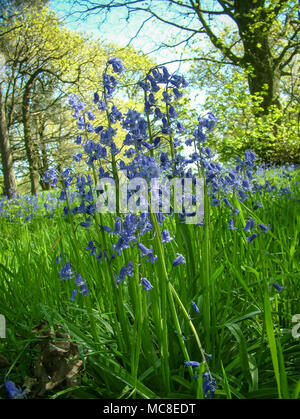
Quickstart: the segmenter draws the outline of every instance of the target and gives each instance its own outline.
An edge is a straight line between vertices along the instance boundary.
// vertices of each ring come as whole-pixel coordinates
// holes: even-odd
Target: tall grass
[[[160,239],[160,228],[154,219],[155,237],[151,231],[143,237],[143,244],[153,248],[159,259],[152,265],[131,248],[125,249],[120,257],[100,261],[91,256],[86,248],[89,241],[99,237],[96,225],[87,230],[70,226],[74,220],[56,215],[49,220],[37,213],[30,222],[11,222],[1,217],[0,271],[1,287],[0,311],[7,318],[7,338],[1,340],[1,349],[10,362],[10,367],[4,372],[22,385],[26,377],[32,376],[34,361],[38,354],[38,339],[32,330],[44,319],[49,327],[59,324],[70,333],[71,339],[79,345],[81,358],[84,362],[81,385],[62,393],[51,391],[47,397],[66,397],[72,390],[72,397],[100,397],[185,398],[204,397],[196,377],[197,371],[184,365],[184,361],[198,361],[203,371],[208,367],[203,362],[203,352],[213,356],[207,363],[210,372],[217,382],[216,398],[289,398],[299,394],[299,340],[291,336],[292,316],[300,312],[299,299],[299,249],[298,245],[299,223],[299,198],[271,196],[266,193],[258,197],[264,205],[254,213],[245,204],[240,204],[240,213],[235,221],[236,227],[244,226],[243,219],[252,216],[256,221],[270,224],[273,228],[266,234],[262,234],[251,243],[246,242],[243,230],[228,230],[226,208],[211,207],[210,241],[209,246],[210,271],[208,289],[203,277],[203,266],[206,256],[205,233],[202,226],[182,225],[182,248],[178,248],[176,238],[162,246]],[[59,274],[62,265],[55,263],[60,253],[87,282],[90,296],[79,295],[74,302],[70,298],[74,285],[72,280],[60,281]],[[130,260],[137,266],[134,276],[116,286],[115,277]],[[172,267],[172,263],[179,251],[184,254],[187,263]],[[141,276],[146,277],[154,287],[146,292],[140,284]],[[172,233],[175,228],[174,221],[170,216],[162,225]],[[110,249],[116,240],[114,235],[105,234],[106,248]],[[279,295],[272,285],[273,281],[285,286]],[[192,300],[196,303],[200,311],[199,315],[192,309]],[[109,214],[103,222],[110,225],[112,220]],[[205,320],[208,310],[210,318],[209,329]],[[98,240],[103,245],[101,235]]]
[[[174,132],[182,132],[181,124],[175,125],[176,112],[170,104],[170,89],[177,98],[181,96],[174,86],[185,87],[184,79],[170,76],[164,68],[162,74],[153,70],[148,87],[144,88],[145,109],[158,100],[148,94],[150,88],[157,93],[158,84],[164,84],[164,117],[146,111],[145,117],[132,111],[122,116],[111,104],[111,96],[115,86],[114,77],[104,79],[104,98],[99,109],[106,110],[107,126],[94,128],[85,119],[93,120],[94,116],[85,112],[82,103],[74,96],[70,101],[78,126],[85,129],[83,146],[90,172],[74,182],[69,169],[63,171],[61,180],[62,190],[57,196],[20,197],[8,202],[0,201],[0,277],[1,285],[0,312],[7,318],[7,338],[0,341],[0,347],[10,363],[4,371],[4,378],[25,386],[37,372],[36,363],[41,353],[39,324],[51,330],[54,344],[56,328],[69,333],[69,340],[77,345],[77,356],[82,362],[79,384],[67,385],[63,381],[50,390],[37,392],[40,397],[125,398],[297,398],[299,394],[299,338],[292,335],[292,316],[300,312],[298,284],[300,268],[299,251],[299,171],[288,169],[254,172],[255,156],[248,152],[235,168],[226,170],[215,162],[210,150],[201,146],[206,137],[202,129],[211,130],[216,120],[212,114],[202,118],[186,143],[196,148],[189,160],[182,157],[175,146],[179,142]],[[95,211],[95,200],[102,192],[93,186],[107,168],[116,181],[118,198],[120,184],[118,170],[125,165],[130,175],[138,176],[143,173],[146,180],[153,179],[158,171],[174,177],[188,178],[187,165],[192,161],[204,183],[204,221],[197,224],[184,223],[181,215],[153,213],[133,215],[120,213],[118,205],[115,212],[105,214]],[[116,131],[112,128],[121,117],[123,129],[129,131],[123,145],[134,145],[128,166],[117,159],[118,149],[112,139]],[[54,171],[48,171],[45,180],[56,183]],[[101,136],[97,143],[89,139],[89,131]],[[119,242],[125,230],[128,236],[123,244]],[[162,240],[165,229],[171,240]],[[117,73],[123,67],[113,61]],[[99,95],[94,95],[94,103],[99,103]],[[161,129],[162,138],[155,137]],[[160,154],[159,144],[166,155]],[[158,129],[160,118],[163,127]]]

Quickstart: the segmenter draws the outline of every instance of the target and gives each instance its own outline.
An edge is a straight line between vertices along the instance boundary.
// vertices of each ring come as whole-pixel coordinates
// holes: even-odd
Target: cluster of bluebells
[[[114,58],[108,61],[103,77],[103,86],[102,93],[94,92],[92,101],[108,119],[105,126],[95,124],[95,115],[77,96],[72,95],[69,100],[73,117],[77,119],[78,129],[84,131],[86,135],[78,135],[75,142],[83,146],[83,152],[73,157],[78,161],[84,156],[88,166],[97,167],[97,160],[102,165],[111,161],[109,155],[118,163],[117,168],[126,171],[129,180],[135,177],[143,177],[147,182],[156,177],[170,178],[175,177],[192,178],[198,175],[200,170],[205,179],[211,205],[217,207],[223,205],[229,208],[232,213],[227,227],[232,230],[236,229],[235,218],[239,211],[229,197],[233,195],[241,202],[250,201],[253,195],[258,191],[266,190],[271,193],[274,189],[267,180],[264,185],[255,181],[256,155],[250,151],[245,152],[244,159],[238,159],[236,166],[228,171],[216,161],[212,151],[205,144],[217,121],[216,116],[211,112],[199,117],[197,127],[190,134],[185,130],[184,125],[177,117],[176,102],[183,95],[182,90],[188,85],[184,77],[172,74],[164,67],[154,68],[139,84],[145,93],[144,114],[132,109],[123,114],[112,101],[118,82],[115,76],[107,73],[109,68],[117,75],[123,73],[124,67],[120,60]],[[92,216],[96,209],[93,203],[96,194],[91,192],[90,179],[82,180],[77,177],[75,184],[82,200],[81,204],[71,209],[64,207],[65,216],[71,211],[75,216],[78,212],[87,214],[87,219],[80,224],[87,229],[92,223]],[[116,139],[118,132],[116,122],[120,122],[121,127],[126,131],[122,145],[117,146]],[[153,158],[153,150],[161,146],[165,148],[168,143],[172,143],[173,152],[172,156],[166,151],[155,152],[159,159]],[[192,152],[187,156],[181,154],[177,147],[184,144],[187,148],[192,147]],[[54,186],[57,182],[57,176],[51,171],[44,177]],[[99,173],[99,178],[116,176],[116,171],[108,169],[106,173]],[[64,190],[67,192],[72,179],[69,175],[64,181]],[[179,219],[183,221],[194,213],[185,213],[184,207]],[[270,227],[262,224],[258,227],[260,232],[266,232]],[[262,203],[255,201],[252,205],[253,210],[260,208]],[[257,236],[257,231],[247,238],[250,244]],[[130,161],[125,162],[119,153],[125,149],[124,155]],[[148,122],[150,118],[154,133],[149,130]],[[66,198],[64,192],[60,199]],[[282,194],[285,188],[280,188]]]
[[[216,381],[211,375],[209,371],[208,372],[204,372],[202,375],[202,391],[205,398],[210,398],[211,400],[214,396],[215,391],[216,387]],[[184,363],[186,367],[191,367],[195,369],[198,369],[201,364],[197,361],[185,361]],[[207,361],[211,360],[211,355],[209,354],[205,354],[205,364],[207,364]],[[197,373],[194,377],[194,379],[198,379],[200,377]]]
[[[75,161],[81,161],[84,157],[87,165],[99,171],[99,179],[107,177],[116,177],[116,168],[126,172],[128,179],[142,178],[149,183],[154,178],[169,179],[176,176],[181,177],[183,184],[185,178],[195,179],[200,173],[204,177],[210,204],[215,207],[223,205],[231,212],[227,226],[231,230],[239,229],[235,223],[239,211],[234,202],[233,195],[241,202],[249,201],[255,193],[263,188],[268,191],[272,191],[267,180],[264,186],[255,182],[256,156],[250,151],[245,152],[244,159],[238,159],[235,167],[228,170],[215,161],[215,157],[206,143],[217,122],[217,117],[209,111],[206,115],[199,116],[196,127],[191,132],[187,132],[182,121],[179,121],[175,103],[183,96],[182,90],[188,85],[183,76],[172,74],[164,67],[155,68],[138,84],[144,92],[144,113],[129,108],[123,115],[113,101],[118,84],[116,76],[124,72],[124,67],[120,60],[114,58],[108,61],[103,77],[102,93],[97,92],[93,93],[93,103],[108,121],[105,125],[98,125],[94,111],[86,106],[77,96],[73,95],[68,99],[72,110],[72,115],[77,121],[78,129],[84,133],[77,136],[75,143],[82,146],[82,152],[74,156]],[[140,215],[128,213],[123,217],[118,217],[113,228],[101,226],[107,233],[116,237],[112,249],[112,258],[121,254],[124,249],[135,246],[139,250],[141,258],[152,264],[158,260],[158,256],[154,254],[152,246],[146,246],[143,240],[144,234],[153,230],[150,214],[143,211]],[[73,182],[81,202],[72,208],[64,206],[64,215],[86,214],[86,218],[78,224],[87,229],[91,226],[96,208],[95,204],[96,192],[90,175],[73,176],[67,168],[60,176],[60,181],[63,185],[63,191],[59,197],[60,201],[65,201]],[[271,228],[250,218],[242,228],[245,233],[251,233],[246,239],[250,243],[261,233],[265,233]],[[116,278],[117,286],[132,274],[133,268],[130,264],[122,267]],[[87,246],[91,256],[100,261],[106,256],[91,240]],[[45,174],[44,180],[55,186],[58,182],[58,175],[52,170]],[[119,133],[117,121],[125,132],[123,144],[117,144],[116,138]],[[172,263],[173,267],[186,263],[183,255],[178,253]],[[161,240],[164,245],[172,240],[168,232],[163,230]],[[179,217],[182,222],[194,214],[186,213],[184,208]],[[179,146],[184,146],[192,151],[187,155],[181,154]],[[161,226],[166,216],[157,212],[158,221]],[[141,282],[147,290],[152,289],[144,277]],[[261,207],[261,203],[256,200],[252,206],[255,211]],[[168,145],[172,152],[158,151],[159,147],[166,149]],[[125,149],[126,163],[120,153]],[[135,191],[128,191],[128,199]],[[114,74],[107,73],[110,68]],[[148,127],[150,119],[152,128]],[[192,195],[192,203],[196,199]],[[197,313],[196,305],[192,305]]]
[[[126,276],[131,277],[133,276],[133,263],[130,261],[127,266],[123,266],[120,271],[119,274],[116,279],[117,284],[119,284],[119,282],[124,281]]]
[[[270,230],[270,226],[261,223],[257,223],[257,232],[253,231],[256,225],[255,221],[251,216],[246,222],[245,226],[243,227],[243,231],[246,233],[250,233],[250,234],[246,239],[248,243],[251,243],[254,239],[258,237],[260,233],[266,233]],[[229,219],[228,229],[233,230],[237,230],[237,228],[234,224],[234,222],[233,217]]]
[[[22,391],[23,390],[19,387],[15,387],[17,386],[11,381],[7,380],[4,382],[5,391],[6,390],[10,399],[24,399],[26,396],[26,390]]]
[[[182,90],[188,86],[184,76],[169,73],[166,67],[159,67],[152,70],[139,84],[144,94],[144,113],[130,108],[123,114],[113,101],[118,85],[117,75],[123,74],[124,66],[116,57],[108,61],[102,80],[102,92],[94,92],[90,109],[77,95],[70,95],[69,102],[72,115],[80,132],[74,142],[83,149],[74,156],[74,162],[84,161],[98,178],[94,179],[88,174],[74,174],[70,167],[59,172],[53,168],[46,172],[43,179],[52,188],[62,188],[55,202],[46,202],[43,207],[51,212],[56,208],[62,208],[63,217],[82,215],[84,221],[78,221],[78,227],[89,229],[93,224],[94,217],[97,210],[95,202],[98,194],[102,194],[104,190],[96,190],[95,180],[116,177],[116,169],[125,172],[128,179],[142,178],[149,183],[155,178],[166,179],[177,178],[195,180],[200,174],[204,179],[211,207],[225,207],[228,213],[228,230],[242,230],[248,243],[270,230],[270,226],[250,218],[241,226],[236,200],[248,203],[255,212],[262,208],[262,203],[253,197],[256,193],[288,194],[289,190],[283,185],[279,189],[268,179],[263,182],[256,182],[256,176],[259,171],[255,154],[250,151],[246,151],[243,158],[238,158],[234,167],[227,169],[217,162],[213,153],[206,143],[217,122],[217,117],[211,112],[198,117],[196,128],[189,131],[185,128],[184,122],[179,120],[176,104],[183,94]],[[120,256],[125,249],[135,247],[141,259],[152,265],[160,262],[151,245],[146,244],[149,239],[145,234],[151,232],[154,239],[154,227],[149,212],[141,211],[140,215],[131,213],[124,215],[118,214],[112,227],[100,226],[113,242],[112,249],[104,251],[99,244],[91,240],[85,246],[90,256],[100,263],[106,258],[110,261]],[[86,283],[78,272],[74,272],[70,262],[63,262],[61,255],[56,261],[61,265],[59,272],[60,280],[74,280],[75,287],[70,298],[75,301],[77,294],[90,295]],[[134,264],[130,261],[114,274],[116,287],[121,286],[134,275]],[[203,395],[212,398],[215,391],[216,383],[209,373],[203,373]],[[185,256],[178,252],[170,262],[170,268],[181,269],[186,263]],[[161,243],[165,246],[174,239],[164,228],[161,234]],[[149,280],[142,275],[140,282],[145,291],[150,291],[153,287]],[[194,214],[186,212],[184,208],[178,218],[183,222]],[[161,228],[166,217],[161,211],[155,215]],[[94,107],[107,122],[99,126]],[[197,368],[200,364],[195,361],[186,361],[185,365]],[[119,125],[125,132],[122,144],[116,139],[120,137]],[[192,307],[196,314],[200,314],[199,306],[192,300]],[[0,200],[0,215],[5,214],[6,208]],[[273,287],[280,293],[284,288],[274,282]],[[31,206],[38,208],[38,201],[33,199]],[[132,197],[133,191],[128,191],[128,198]],[[184,146],[185,154],[180,152]],[[192,203],[195,198],[192,194]],[[162,189],[159,196],[163,195]]]
[[[119,169],[125,171],[129,180],[140,176],[149,183],[154,178],[171,178],[176,176],[183,178],[194,178],[201,173],[205,180],[206,188],[210,203],[214,207],[224,206],[231,212],[228,223],[228,229],[237,231],[236,221],[239,211],[235,203],[235,199],[241,202],[250,201],[255,212],[263,205],[258,201],[254,201],[252,197],[256,192],[263,189],[272,192],[268,182],[263,186],[255,182],[256,156],[250,151],[246,151],[243,159],[238,159],[234,168],[227,170],[217,162],[210,148],[205,144],[217,121],[216,116],[210,112],[198,118],[197,126],[191,133],[187,133],[183,123],[177,119],[178,115],[175,105],[182,95],[182,89],[186,87],[187,83],[184,77],[170,74],[164,66],[153,70],[139,84],[144,92],[144,114],[130,108],[124,115],[112,101],[118,83],[115,76],[105,73],[103,77],[103,91],[101,96],[98,92],[94,92],[93,101],[100,112],[105,112],[107,117],[107,126],[93,125],[94,115],[92,111],[87,111],[79,99],[73,97],[70,103],[73,109],[73,115],[77,120],[78,128],[94,136],[82,143],[83,151],[74,159],[80,161],[85,154],[87,164],[95,168],[98,160],[102,164],[108,162],[111,155],[111,162],[117,162]],[[142,258],[153,265],[158,259],[151,246],[146,245],[143,239],[145,233],[154,231],[150,215],[143,212],[139,215],[129,213],[122,217],[117,217],[113,229],[103,226],[106,232],[116,238],[112,249],[114,257],[120,255],[124,249],[136,246]],[[269,232],[270,226],[257,222],[251,217],[242,228],[245,234],[249,234],[246,239],[250,244],[259,234]],[[203,392],[205,396],[212,398],[215,392],[216,382],[209,373],[203,373]],[[115,278],[117,287],[133,274],[133,264],[130,262],[121,268]],[[77,187],[81,194],[83,201],[92,202],[94,196],[86,196],[85,186],[90,181],[76,178]],[[119,60],[113,59],[108,62],[107,68],[111,66],[114,73],[121,74],[125,69]],[[87,248],[92,256],[101,261],[102,255],[93,242],[89,242]],[[116,137],[118,133],[117,121],[126,133],[122,145],[117,145]],[[186,263],[184,256],[178,252],[172,263],[173,267]],[[154,288],[147,278],[142,277],[140,283],[147,292]],[[164,245],[172,240],[167,230],[163,230],[161,240]],[[89,228],[94,211],[89,208],[88,218],[81,226]],[[191,147],[191,152],[187,156],[180,153],[180,145],[185,145],[187,150]],[[156,216],[161,226],[165,216],[159,212]],[[109,171],[101,176],[116,176],[115,170]],[[183,221],[190,215],[183,211],[179,218]],[[159,146],[165,149],[169,144],[171,152],[158,151]],[[192,306],[196,314],[200,313],[198,306],[192,301]],[[149,120],[151,120],[153,131],[149,130]],[[120,154],[123,149],[126,162],[122,158]],[[85,212],[85,206],[75,212]],[[162,100],[156,95],[161,91]],[[77,145],[82,139],[76,138]],[[186,365],[191,365],[191,361],[187,361]],[[158,158],[154,159],[154,151]]]
[[[56,259],[56,264],[64,264],[63,265],[59,271],[60,279],[61,280],[70,280],[75,278],[74,283],[77,287],[72,290],[71,300],[74,301],[78,292],[83,296],[87,295],[91,295],[87,287],[86,282],[86,281],[82,279],[81,275],[79,273],[73,272],[70,262],[63,263],[63,259],[61,253]]]
[[[7,201],[5,198],[0,198],[0,216],[5,218],[11,222],[19,222],[23,220],[25,223],[29,223],[37,217],[41,217],[52,218],[56,212],[60,207],[60,203],[55,194],[49,192],[45,195],[40,196],[34,195],[19,195],[15,194],[13,198]]]

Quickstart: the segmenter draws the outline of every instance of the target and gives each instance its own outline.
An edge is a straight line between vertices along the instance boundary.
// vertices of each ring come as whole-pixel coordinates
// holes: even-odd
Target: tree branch
[[[198,16],[200,21],[204,28],[206,33],[211,41],[215,47],[219,50],[230,60],[236,65],[240,65],[242,58],[240,58],[233,53],[230,48],[229,48],[221,41],[219,37],[215,35],[208,24],[204,18],[203,14],[200,9],[201,5],[199,0],[196,3],[192,0],[190,0],[190,2]]]

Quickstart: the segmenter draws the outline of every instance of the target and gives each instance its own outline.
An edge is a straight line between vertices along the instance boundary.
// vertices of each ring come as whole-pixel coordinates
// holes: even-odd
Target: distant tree
[[[279,82],[287,65],[300,50],[299,31],[299,5],[297,1],[289,0],[219,0],[215,1],[185,0],[166,0],[162,2],[158,0],[136,0],[132,1],[118,0],[75,0],[74,4],[80,7],[81,13],[112,12],[118,8],[126,8],[128,12],[128,20],[133,13],[149,14],[152,18],[152,23],[156,20],[172,26],[187,34],[186,40],[196,36],[205,34],[212,44],[222,55],[229,62],[247,71],[249,89],[250,93],[262,95],[263,99],[259,113],[268,113],[270,106],[279,104]],[[232,30],[225,39],[221,37],[217,27],[223,28],[222,17],[228,18],[233,24]],[[279,38],[274,42],[273,33],[275,27]],[[233,39],[232,33],[237,33],[237,38]],[[140,25],[146,23],[144,18]]]
[[[32,193],[36,194],[40,189],[46,187],[42,180],[42,176],[49,163],[59,165],[69,162],[74,147],[70,146],[70,139],[74,140],[76,125],[71,117],[71,111],[66,105],[68,94],[74,93],[91,103],[93,92],[101,88],[101,77],[108,58],[116,55],[116,50],[129,70],[127,74],[122,80],[128,99],[132,96],[138,77],[150,68],[150,60],[140,55],[132,48],[120,49],[112,45],[105,45],[97,40],[93,40],[66,29],[52,11],[46,8],[33,9],[29,8],[13,19],[14,30],[8,32],[0,38],[0,48],[6,60],[6,76],[1,86],[3,90],[3,131],[6,135],[0,143],[7,148],[1,147],[2,167],[5,180],[5,193],[12,189],[8,183],[12,183],[9,173],[13,171],[13,163],[25,173],[28,167]],[[123,92],[123,102],[126,97]]]
[[[10,199],[16,191],[16,182],[13,164],[13,157],[11,151],[8,128],[7,113],[7,97],[3,97],[3,91],[5,80],[4,68],[2,68],[0,78],[0,145],[1,159],[3,171],[4,187],[4,192]],[[5,67],[5,57],[3,54],[4,41],[2,37],[22,27],[20,22],[16,23],[15,20],[19,15],[21,15],[28,6],[33,6],[37,8],[43,7],[49,0],[3,0],[0,5],[0,39],[1,45],[0,50],[1,56],[4,61],[2,67]]]
[[[0,4],[0,37],[10,32],[11,32],[20,27],[20,23],[14,25],[14,20],[19,16],[29,7],[37,9],[42,9],[47,3],[48,5],[49,0],[2,0]]]
[[[278,164],[284,162],[296,163],[300,161],[300,137],[299,133],[300,113],[300,94],[299,61],[296,55],[288,64],[286,74],[281,77],[279,88],[280,92],[280,107],[273,105],[270,109],[268,114],[258,114],[263,100],[260,95],[250,95],[247,76],[243,70],[233,66],[215,62],[195,61],[189,73],[190,86],[196,90],[203,90],[207,93],[204,108],[213,112],[218,116],[218,123],[213,135],[210,139],[211,145],[218,153],[220,158],[227,160],[231,157],[241,155],[248,149],[252,149],[262,160]],[[217,57],[218,51],[210,51],[210,57]]]

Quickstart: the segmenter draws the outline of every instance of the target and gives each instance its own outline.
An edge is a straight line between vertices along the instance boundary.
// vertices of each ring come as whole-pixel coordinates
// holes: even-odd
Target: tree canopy
[[[224,67],[230,67],[243,78],[244,91],[247,96],[252,115],[260,127],[256,132],[256,145],[255,150],[263,159],[278,162],[283,158],[283,151],[286,146],[286,141],[280,137],[290,128],[282,125],[292,116],[295,123],[293,135],[300,135],[295,127],[299,122],[299,108],[298,79],[300,43],[299,6],[297,1],[277,0],[219,0],[215,1],[205,0],[150,0],[146,1],[138,0],[131,1],[117,0],[102,1],[76,0],[72,3],[83,16],[93,13],[99,16],[99,20],[106,20],[108,12],[112,14],[118,9],[126,10],[128,21],[135,14],[139,14],[141,22],[138,31],[147,30],[157,21],[179,30],[173,43],[169,43],[170,48],[180,44],[186,45],[190,59],[199,64],[194,69],[202,68],[213,69],[214,74],[225,72]],[[293,138],[289,143],[290,158],[299,148],[299,139]],[[274,155],[274,142],[281,142],[280,151]],[[240,148],[243,149],[251,144],[249,137]],[[293,110],[287,109],[292,100]],[[262,128],[267,125],[269,126],[262,134]],[[214,78],[206,79],[208,85]],[[297,161],[299,155],[289,160]]]
[[[0,39],[0,49],[5,61],[4,78],[0,81],[1,89],[1,107],[0,142],[5,195],[12,196],[16,189],[16,176],[24,178],[29,174],[32,194],[36,193],[45,186],[41,180],[50,163],[58,167],[63,163],[70,162],[74,153],[75,128],[73,124],[70,109],[66,107],[68,95],[76,93],[85,101],[91,102],[91,96],[101,83],[102,73],[108,59],[118,54],[123,60],[129,70],[123,82],[127,92],[123,100],[128,101],[133,100],[136,80],[152,66],[153,62],[139,54],[132,47],[121,50],[117,46],[104,44],[101,40],[91,39],[66,28],[54,13],[47,7],[39,8],[29,7],[22,9],[22,13],[16,14],[13,19],[2,22],[3,34]]]

